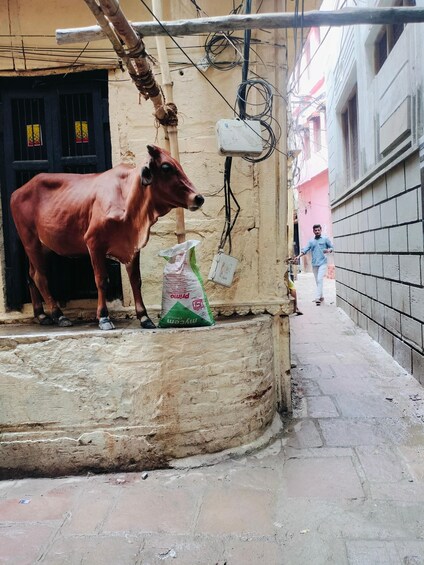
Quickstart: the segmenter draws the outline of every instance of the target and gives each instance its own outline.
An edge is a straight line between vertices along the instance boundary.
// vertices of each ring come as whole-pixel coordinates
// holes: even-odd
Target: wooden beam
[[[130,58],[126,56],[125,50],[120,42],[119,38],[111,26],[109,22],[98,5],[95,0],[85,0],[85,2],[96,18],[100,26],[94,26],[99,28],[103,36],[108,38],[112,44],[113,47],[118,56],[126,63],[124,64],[129,64]]]
[[[184,36],[223,31],[229,31],[260,28],[264,29],[333,26],[346,26],[364,24],[420,23],[424,22],[424,8],[416,7],[394,7],[390,8],[345,8],[335,11],[312,11],[302,14],[286,13],[244,14],[162,22],[145,22],[131,23],[132,27],[143,37],[152,36],[160,36],[169,34],[173,36]],[[105,37],[100,26],[90,26],[92,27],[56,30],[56,39],[58,44],[74,43],[101,40]]]

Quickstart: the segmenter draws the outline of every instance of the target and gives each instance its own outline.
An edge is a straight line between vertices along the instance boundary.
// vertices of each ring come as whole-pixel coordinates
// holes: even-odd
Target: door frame
[[[4,265],[4,296],[7,309],[20,309],[24,303],[30,302],[27,286],[27,260],[14,225],[10,210],[10,196],[17,187],[15,177],[17,170],[26,170],[60,172],[71,162],[81,166],[88,165],[95,166],[98,173],[111,167],[111,143],[109,125],[108,98],[108,73],[104,70],[61,75],[51,75],[32,77],[0,77],[0,147],[3,157],[0,157],[0,184],[3,219]],[[95,155],[68,157],[62,155],[62,147],[60,109],[60,95],[83,93],[84,90],[92,95],[92,101]],[[34,99],[38,96],[44,98],[45,140],[47,147],[47,159],[42,161],[14,161],[13,126],[11,107],[12,99]],[[113,286],[115,294],[113,298],[122,298],[122,287],[119,268],[109,265],[113,271]]]

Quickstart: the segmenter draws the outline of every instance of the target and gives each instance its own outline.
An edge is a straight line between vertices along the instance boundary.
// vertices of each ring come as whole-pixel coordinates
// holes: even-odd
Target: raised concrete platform
[[[118,321],[116,331],[102,333],[94,323],[63,329],[17,325],[0,327],[0,388],[0,472],[2,476],[59,475],[94,470],[133,470],[166,467],[172,459],[217,452],[249,443],[264,435],[276,412],[277,381],[274,368],[275,321],[272,316],[262,315],[222,321],[210,328],[155,330],[140,330],[137,321]]]

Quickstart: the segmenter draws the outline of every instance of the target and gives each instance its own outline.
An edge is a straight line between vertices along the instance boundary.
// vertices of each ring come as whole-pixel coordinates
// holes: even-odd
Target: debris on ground
[[[176,558],[177,555],[174,549],[171,549],[167,551],[162,553],[159,553],[158,555],[159,559],[164,560],[168,558],[168,557],[175,558]]]

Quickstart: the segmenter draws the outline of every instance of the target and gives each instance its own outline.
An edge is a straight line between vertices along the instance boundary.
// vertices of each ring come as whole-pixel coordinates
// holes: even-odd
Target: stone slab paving
[[[317,308],[313,302],[313,280],[311,275],[301,274],[297,282],[300,308],[305,315],[291,318],[294,406],[293,418],[285,418],[284,433],[259,452],[232,454],[212,466],[209,459],[195,459],[202,466],[163,470],[150,470],[144,480],[141,473],[121,473],[74,477],[12,480],[0,482],[0,563],[14,565],[38,564],[62,565],[159,565],[165,563],[181,565],[424,565],[424,389],[335,306],[334,281],[325,281],[325,302]]]

